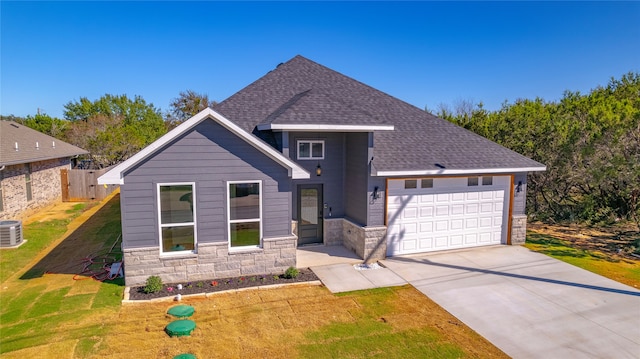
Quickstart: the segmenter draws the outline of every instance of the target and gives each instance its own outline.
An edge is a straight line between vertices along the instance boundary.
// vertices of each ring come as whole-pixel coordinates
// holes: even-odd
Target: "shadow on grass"
[[[539,246],[535,249],[537,252],[552,256],[560,257],[589,258],[595,260],[601,260],[613,263],[617,263],[621,260],[605,255],[599,254],[588,249],[572,248],[568,242],[549,235],[529,232],[526,240],[527,244]]]
[[[25,280],[41,277],[46,273],[76,275],[78,279],[88,278],[98,274],[102,280],[110,264],[122,260],[121,245],[120,195],[118,194],[113,197],[101,208],[71,233],[49,253],[19,278]],[[120,278],[109,282],[120,285],[124,285],[124,281]]]

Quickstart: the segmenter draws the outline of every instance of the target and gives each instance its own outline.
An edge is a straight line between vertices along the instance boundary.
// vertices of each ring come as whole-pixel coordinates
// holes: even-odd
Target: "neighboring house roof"
[[[476,173],[502,173],[546,170],[545,166],[476,134],[437,117],[425,111],[303,57],[296,56],[214,107],[219,113],[232,120],[249,133],[258,130],[293,131],[374,131],[374,159],[372,163],[372,175],[387,176]]]
[[[190,130],[198,124],[205,120],[210,119],[218,123],[252,146],[260,151],[287,169],[290,177],[296,179],[309,178],[311,174],[288,158],[258,138],[246,132],[234,123],[210,108],[206,108],[188,120],[184,122],[155,141],[136,154],[98,178],[98,184],[124,184],[124,178],[123,176],[126,171],[164,147],[168,143]]]
[[[75,146],[25,126],[12,121],[0,121],[0,166],[20,164],[59,158],[65,158],[88,153],[87,151]]]

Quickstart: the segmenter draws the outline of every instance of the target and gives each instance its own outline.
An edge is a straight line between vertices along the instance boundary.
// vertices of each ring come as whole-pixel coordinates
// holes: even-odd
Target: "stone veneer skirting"
[[[512,215],[511,238],[511,245],[521,245],[525,243],[526,239],[527,215]]]
[[[387,227],[385,226],[366,227],[360,226],[348,220],[343,219],[343,245],[347,248],[353,251],[367,263],[374,262],[381,259],[384,259],[386,255],[386,237]]]
[[[193,281],[249,275],[281,273],[291,266],[296,266],[296,253],[297,237],[293,235],[288,237],[268,238],[263,239],[263,248],[248,251],[230,252],[227,242],[213,243],[198,243],[198,254],[190,254],[179,257],[159,257],[159,247],[133,248],[124,250],[125,286],[143,285],[149,276],[158,275],[165,283]]]

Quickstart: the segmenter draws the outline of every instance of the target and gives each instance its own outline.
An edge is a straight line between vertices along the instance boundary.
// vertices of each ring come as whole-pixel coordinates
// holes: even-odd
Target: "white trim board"
[[[123,173],[149,156],[176,138],[194,127],[201,122],[207,119],[212,119],[257,149],[283,166],[288,169],[289,176],[293,179],[309,179],[311,174],[294,162],[261,140],[243,130],[237,125],[212,109],[208,108],[203,110],[164,135],[125,161],[116,166],[112,169],[98,178],[98,184],[124,184]]]
[[[340,132],[362,132],[385,131],[394,131],[394,125],[339,125],[317,124],[260,124],[256,127],[260,130],[286,131],[295,132]]]
[[[511,168],[472,169],[448,169],[426,170],[396,171],[377,171],[371,175],[375,176],[386,177],[409,176],[441,175],[469,175],[494,174],[503,174],[523,172],[527,172],[546,171],[546,166],[541,167],[533,167]]]

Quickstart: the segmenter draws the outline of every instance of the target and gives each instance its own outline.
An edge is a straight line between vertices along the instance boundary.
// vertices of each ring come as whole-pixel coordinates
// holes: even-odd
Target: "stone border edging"
[[[185,295],[181,297],[182,299],[195,298],[208,298],[219,294],[257,290],[273,289],[278,288],[291,286],[310,285],[320,286],[323,283],[319,280],[313,280],[315,281],[300,282],[276,284],[250,287],[220,291],[205,293],[201,293]],[[121,302],[123,304],[149,303],[166,302],[174,302],[177,294],[172,296],[157,298],[146,300],[130,300],[130,287],[126,286],[124,291],[123,298]]]

